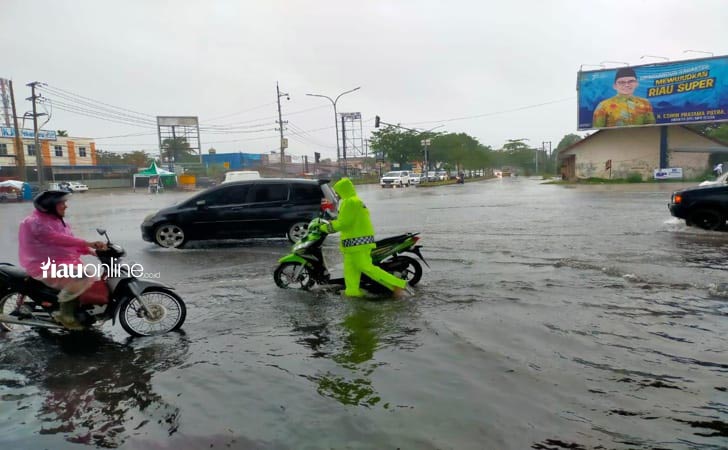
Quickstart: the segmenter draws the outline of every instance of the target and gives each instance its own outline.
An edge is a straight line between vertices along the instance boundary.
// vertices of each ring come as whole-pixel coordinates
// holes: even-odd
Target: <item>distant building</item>
[[[560,151],[558,157],[561,164],[562,175],[565,179],[590,178],[626,178],[631,173],[639,173],[643,179],[653,179],[655,169],[660,169],[660,127],[640,127],[636,128],[603,129]],[[709,158],[711,153],[722,151],[728,152],[728,146],[682,126],[669,126],[667,130],[667,142],[668,168],[682,168],[683,178],[695,178],[709,171]]]
[[[206,155],[202,154],[202,162],[205,167],[209,167],[211,165],[222,165],[227,170],[244,170],[257,168],[267,163],[267,158],[263,159],[268,155],[245,153],[239,152],[237,153],[211,153]]]
[[[21,141],[23,147],[17,150],[13,127],[0,127],[0,178],[5,179],[22,179],[32,183],[38,179],[36,153],[41,152],[45,180],[86,180],[101,179],[126,178],[134,170],[129,166],[98,166],[96,144],[92,138],[57,136],[54,131],[40,132],[40,148],[36,149],[32,130],[23,130]],[[103,186],[116,186],[118,182],[101,181],[97,183],[89,182],[90,187]],[[24,158],[25,174],[21,174],[18,166],[20,157]],[[130,179],[122,185],[130,185]]]

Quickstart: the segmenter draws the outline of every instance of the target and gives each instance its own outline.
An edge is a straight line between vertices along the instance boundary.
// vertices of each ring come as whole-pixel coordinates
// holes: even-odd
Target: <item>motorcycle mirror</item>
[[[104,236],[106,237],[107,243],[110,243],[110,240],[106,231],[104,228],[97,228],[96,230],[99,235]]]

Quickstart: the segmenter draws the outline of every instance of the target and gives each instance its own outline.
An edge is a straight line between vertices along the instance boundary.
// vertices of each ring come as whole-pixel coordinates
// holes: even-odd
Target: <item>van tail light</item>
[[[336,209],[334,203],[333,203],[327,199],[323,198],[322,197],[320,208],[321,212],[325,212],[328,211],[335,212]]]
[[[679,194],[674,194],[673,197],[673,203],[678,204],[682,203],[682,196]]]

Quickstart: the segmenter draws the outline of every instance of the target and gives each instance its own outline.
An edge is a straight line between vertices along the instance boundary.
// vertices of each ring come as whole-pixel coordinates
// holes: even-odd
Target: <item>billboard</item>
[[[165,126],[198,127],[198,118],[194,116],[157,116],[157,122],[158,126]]]
[[[582,71],[578,73],[577,87],[578,93],[578,130],[619,127],[682,124],[722,121],[728,121],[728,56],[591,71]]]

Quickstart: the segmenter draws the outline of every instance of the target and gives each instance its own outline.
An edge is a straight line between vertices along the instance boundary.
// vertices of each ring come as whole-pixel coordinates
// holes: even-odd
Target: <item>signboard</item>
[[[654,179],[658,180],[665,179],[683,179],[683,173],[682,168],[666,168],[662,169],[654,169]]]
[[[46,140],[53,141],[57,140],[56,131],[50,130],[40,130],[38,134],[40,140]],[[0,136],[6,138],[15,138],[15,131],[13,127],[0,127]],[[34,134],[33,130],[25,129],[21,129],[21,135],[22,139],[33,140],[34,138]]]
[[[360,120],[361,118],[361,113],[359,112],[354,112],[352,113],[339,113],[339,116],[346,119],[350,119],[351,120],[356,119]]]
[[[157,122],[158,126],[177,126],[198,127],[198,118],[194,116],[157,116]]]
[[[577,87],[578,93],[578,130],[601,128],[679,124],[724,121],[728,120],[728,55],[719,57],[592,71],[583,71],[578,73]]]

